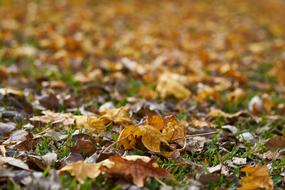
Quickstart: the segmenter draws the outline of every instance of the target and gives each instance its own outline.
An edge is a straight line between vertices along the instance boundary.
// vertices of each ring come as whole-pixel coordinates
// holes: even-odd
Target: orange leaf
[[[141,137],[142,142],[147,149],[152,151],[155,152],[160,152],[160,148],[161,142],[165,142],[163,143],[168,144],[159,130],[149,125],[141,125],[143,126],[139,126],[138,130],[135,131],[134,135],[137,137]]]
[[[159,115],[157,114],[152,115],[148,116],[147,121],[146,121],[148,125],[150,125],[158,129],[159,130],[160,130],[164,128],[164,122],[163,118]]]
[[[119,139],[118,137],[118,141],[124,148],[124,149],[128,150],[134,148],[135,144],[136,144],[136,140],[134,135],[133,134],[136,129],[138,129],[138,128],[132,125],[129,126],[125,128],[124,129],[120,134]]]
[[[247,166],[243,168],[242,167],[241,171],[246,173],[249,175],[244,177],[241,180],[241,187],[237,190],[254,190],[261,189],[272,190],[273,188],[273,182],[269,174],[268,169],[266,166],[258,166],[254,167],[250,166]]]
[[[184,126],[179,124],[175,116],[173,115],[169,115],[164,118],[165,120],[166,126],[163,130],[162,133],[165,138],[168,142],[175,142],[182,146],[184,145],[185,137],[185,128]]]

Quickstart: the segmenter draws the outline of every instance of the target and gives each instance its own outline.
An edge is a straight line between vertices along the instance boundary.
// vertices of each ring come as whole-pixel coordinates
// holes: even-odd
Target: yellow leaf
[[[173,96],[178,99],[186,99],[190,97],[191,93],[184,85],[175,78],[170,75],[172,74],[167,73],[160,76],[158,83],[156,90],[161,98],[163,98],[163,99],[169,96]]]
[[[86,163],[83,161],[78,161],[73,163],[72,163],[66,166],[61,169],[60,168],[60,173],[67,171],[68,172],[73,176],[75,176],[78,181],[83,182],[85,178],[87,178],[88,177],[93,179],[100,175],[101,171],[100,170],[101,164],[94,164]]]
[[[266,166],[257,166],[253,167],[251,166],[247,166],[243,168],[242,167],[241,171],[246,173],[248,176],[243,177],[241,180],[241,187],[237,189],[240,190],[256,190],[260,189],[273,190],[273,182],[269,174],[268,169]]]
[[[107,122],[104,120],[103,119],[92,116],[78,115],[79,116],[74,116],[76,123],[77,127],[84,127],[88,129],[92,129],[98,131],[104,131],[106,128],[108,122]]]
[[[123,108],[113,108],[109,109],[105,108],[106,109],[99,110],[101,115],[103,115],[100,118],[105,120],[111,122],[118,124],[126,124],[131,123],[131,120],[129,116],[128,110],[126,108],[122,107]]]
[[[134,133],[135,137],[141,137],[142,142],[147,149],[152,151],[155,152],[160,152],[160,148],[161,142],[165,142],[163,143],[168,144],[159,130],[149,125],[143,125],[138,127],[138,131],[137,129]]]
[[[166,116],[165,119],[166,127],[163,129],[162,133],[164,137],[169,143],[174,142],[178,143],[181,146],[183,146],[185,141],[185,127],[179,124],[175,116],[173,115],[168,115],[170,116]]]
[[[83,161],[78,161],[67,165],[59,170],[59,173],[68,172],[73,176],[75,176],[78,181],[81,182],[82,182],[88,177],[92,179],[96,178],[98,176],[102,173],[101,167],[103,166],[108,167],[108,168],[113,166],[113,163],[108,160],[104,160],[104,161],[97,163],[86,163]]]
[[[164,122],[163,118],[159,115],[158,114],[155,114],[148,116],[147,121],[146,121],[148,125],[150,125],[158,129],[159,130],[163,129],[164,127]]]
[[[124,129],[120,134],[118,140],[119,144],[121,144],[124,148],[124,149],[128,150],[134,148],[135,144],[136,144],[136,140],[134,135],[133,134],[136,129],[137,129],[139,128],[132,125],[125,127]]]
[[[211,99],[217,101],[221,100],[220,99],[219,94],[218,96],[217,90],[211,87],[207,86],[204,86],[203,84],[202,88],[199,89],[196,97],[196,100],[201,103],[206,101],[207,99]]]

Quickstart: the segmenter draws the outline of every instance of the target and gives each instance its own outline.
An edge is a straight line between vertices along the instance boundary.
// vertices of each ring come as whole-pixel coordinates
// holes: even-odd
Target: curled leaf
[[[125,127],[124,129],[120,134],[119,139],[118,137],[118,142],[120,142],[120,143],[124,148],[124,149],[128,150],[134,148],[135,144],[136,144],[136,140],[134,135],[134,131],[138,128],[132,125]]]
[[[163,143],[168,144],[159,130],[149,125],[143,125],[138,127],[138,131],[137,129],[134,134],[137,137],[141,137],[142,142],[147,149],[152,151],[155,152],[160,152],[160,148],[161,142],[165,142]]]

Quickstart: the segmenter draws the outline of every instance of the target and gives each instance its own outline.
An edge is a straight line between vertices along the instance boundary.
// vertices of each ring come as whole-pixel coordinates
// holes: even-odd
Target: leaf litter
[[[178,0],[174,1],[64,1],[60,2],[46,1],[0,2],[0,189],[165,189],[169,188],[214,189],[285,189],[284,170],[285,83],[284,76],[285,70],[284,57],[285,43],[284,2],[279,0],[201,1]]]

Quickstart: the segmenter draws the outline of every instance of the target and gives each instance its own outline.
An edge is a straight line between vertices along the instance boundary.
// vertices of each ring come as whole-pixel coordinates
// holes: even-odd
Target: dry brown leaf
[[[56,113],[48,110],[41,112],[44,114],[41,116],[35,116],[29,119],[32,121],[39,121],[43,123],[49,123],[53,124],[62,123],[64,125],[73,125],[75,121],[75,120],[72,114],[70,113]]]
[[[236,118],[243,115],[250,115],[249,113],[245,111],[241,111],[231,114],[232,113],[227,113],[221,110],[215,108],[211,108],[210,112],[208,114],[209,117],[214,117],[212,118],[219,117],[232,118]]]
[[[215,125],[207,121],[203,118],[199,119],[193,118],[191,121],[191,123],[193,126],[194,127],[200,128],[209,127],[216,127]]]
[[[6,150],[4,145],[0,145],[0,156],[4,156],[5,158],[6,154]]]
[[[8,164],[12,166],[20,168],[25,170],[29,170],[29,169],[28,165],[21,160],[11,157],[6,157],[0,156],[0,167],[3,164]]]
[[[70,113],[57,113],[47,110],[42,112],[45,115],[39,116],[35,116],[29,119],[32,121],[39,121],[44,123],[48,123],[55,124],[61,123],[64,125],[72,125],[76,124],[77,127],[84,127],[91,130],[104,131],[109,121],[104,118],[92,116],[80,115],[74,115]]]
[[[240,170],[248,175],[241,179],[241,187],[237,189],[240,190],[256,190],[260,189],[273,190],[273,182],[269,174],[269,172],[267,166],[257,166],[253,167],[251,166],[247,166],[243,168]]]
[[[154,161],[155,160],[149,160],[143,157],[137,156],[133,158],[129,158],[125,159],[119,156],[112,156],[107,160],[114,163],[111,167],[106,169],[105,171],[110,174],[119,174],[127,176],[131,176],[134,184],[140,187],[143,187],[144,183],[144,179],[147,177],[156,177],[169,178],[173,177],[171,175],[166,169],[158,168]]]
[[[162,74],[159,79],[158,84],[156,88],[156,90],[161,98],[163,98],[163,99],[169,96],[173,96],[178,99],[186,99],[190,97],[191,93],[181,82],[174,77],[170,76],[172,75],[168,73],[164,74]]]

